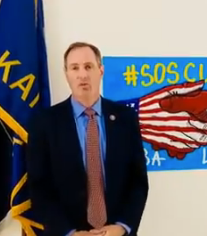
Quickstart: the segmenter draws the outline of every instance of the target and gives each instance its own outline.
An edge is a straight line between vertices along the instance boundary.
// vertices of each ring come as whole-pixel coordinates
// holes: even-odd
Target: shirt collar
[[[73,109],[73,113],[74,111],[75,118],[77,118],[85,111],[86,107],[84,106],[76,100],[75,100],[73,96],[71,96],[71,102]],[[100,96],[96,103],[92,106],[92,108],[100,117],[101,115],[101,98]]]

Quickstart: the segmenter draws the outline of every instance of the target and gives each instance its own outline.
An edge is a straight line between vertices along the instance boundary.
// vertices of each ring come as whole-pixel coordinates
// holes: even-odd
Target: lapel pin
[[[114,115],[110,115],[110,120],[114,121],[116,118]]]

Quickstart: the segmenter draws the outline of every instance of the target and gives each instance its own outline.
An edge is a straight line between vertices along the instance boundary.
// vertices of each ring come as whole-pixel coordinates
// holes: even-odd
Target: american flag
[[[136,109],[139,121],[141,133],[143,141],[150,143],[154,150],[166,149],[169,155],[173,157],[175,156],[180,159],[184,158],[186,154],[192,152],[201,146],[207,145],[207,91],[202,91],[204,84],[203,80],[199,82],[189,83],[184,83],[182,84],[169,86],[156,91],[141,98],[136,98],[119,102]]]

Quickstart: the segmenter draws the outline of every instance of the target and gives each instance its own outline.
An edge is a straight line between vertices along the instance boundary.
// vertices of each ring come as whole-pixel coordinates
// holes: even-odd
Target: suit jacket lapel
[[[103,99],[103,108],[102,106],[105,121],[106,139],[106,161],[105,166],[106,188],[106,198],[108,213],[110,216],[110,212],[113,208],[114,200],[114,195],[118,194],[115,193],[119,187],[120,183],[124,183],[126,180],[122,179],[125,175],[126,167],[128,165],[128,161],[126,157],[126,153],[128,150],[127,145],[125,139],[127,132],[125,129],[122,114],[117,107],[107,100]],[[110,218],[109,221],[110,223]]]
[[[64,163],[68,163],[68,164],[72,163],[79,168],[80,168],[80,177],[82,172],[85,179],[85,171],[80,143],[79,140],[75,121],[74,119],[72,107],[71,102],[71,97],[69,97],[65,102],[63,106],[63,108],[61,114],[59,114],[60,118],[59,134],[61,138],[61,144],[62,150],[66,159]]]
[[[115,168],[115,163],[117,163],[116,158],[117,158],[116,151],[117,147],[118,149],[118,136],[117,138],[119,128],[118,121],[117,121],[119,117],[118,116],[111,105],[107,100],[103,99],[102,100],[102,107],[104,118],[105,123],[106,141],[106,158],[105,167],[106,181],[106,185],[109,192],[110,190],[110,181],[112,177],[113,179]]]

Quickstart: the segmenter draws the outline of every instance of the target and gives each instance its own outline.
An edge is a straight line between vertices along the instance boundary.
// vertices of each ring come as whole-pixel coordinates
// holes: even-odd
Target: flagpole
[[[24,230],[22,228],[22,236],[26,236],[26,234]]]

